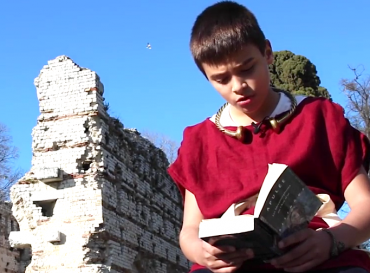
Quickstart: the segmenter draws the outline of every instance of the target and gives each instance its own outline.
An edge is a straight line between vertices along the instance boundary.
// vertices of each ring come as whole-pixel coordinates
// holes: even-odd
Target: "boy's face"
[[[268,65],[273,63],[273,55],[270,43],[266,40],[266,47],[264,56],[255,45],[251,44],[246,45],[241,51],[237,52],[222,64],[216,65],[210,65],[203,62],[203,68],[207,77],[213,86],[228,103],[240,113],[243,113],[249,116],[258,116],[259,112],[265,112],[265,108],[269,105],[268,101],[271,94],[269,72]]]

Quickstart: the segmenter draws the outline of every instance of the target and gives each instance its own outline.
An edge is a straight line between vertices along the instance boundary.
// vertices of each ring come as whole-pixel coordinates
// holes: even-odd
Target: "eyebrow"
[[[236,67],[240,67],[246,65],[251,62],[254,58],[252,57],[250,57],[248,58],[241,63],[237,65],[236,66]]]
[[[236,65],[235,67],[240,68],[238,67],[244,66],[251,62],[254,58],[252,57],[250,57],[246,59],[242,62]],[[216,79],[221,77],[225,75],[227,73],[225,72],[222,73],[214,74],[209,77],[212,79]]]

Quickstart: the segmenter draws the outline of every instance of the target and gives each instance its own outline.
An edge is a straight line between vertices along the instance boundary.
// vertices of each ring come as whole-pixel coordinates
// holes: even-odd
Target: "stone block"
[[[55,190],[46,190],[48,191],[33,192],[31,196],[31,201],[40,201],[55,200],[63,198],[63,192],[62,192]]]
[[[35,170],[34,169],[35,178],[45,183],[55,182],[59,182],[63,180],[62,173],[62,172],[59,168],[55,167],[48,168],[46,167],[42,167]]]
[[[11,231],[9,235],[9,242],[11,247],[18,248],[30,248],[32,244],[33,235],[28,232],[20,231]]]
[[[59,231],[55,230],[53,230],[49,231],[46,235],[46,241],[51,243],[60,242],[61,240],[61,233]]]

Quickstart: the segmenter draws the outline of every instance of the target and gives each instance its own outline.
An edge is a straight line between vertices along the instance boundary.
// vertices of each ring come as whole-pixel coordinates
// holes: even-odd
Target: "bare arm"
[[[198,238],[199,225],[203,217],[200,211],[196,200],[194,195],[190,192],[186,190],[185,195],[184,209],[183,224],[180,234],[179,240],[180,246],[184,254],[190,261],[195,263],[202,264],[202,261],[199,261],[199,257],[201,257],[202,245],[202,241]]]
[[[331,229],[335,235],[338,241],[343,242],[347,248],[355,247],[365,241],[370,237],[370,180],[364,168],[362,167],[359,173],[347,187],[344,194],[347,202],[351,210],[341,223]]]
[[[195,196],[191,192],[187,191],[185,193],[184,214],[183,225],[180,234],[180,246],[185,256],[192,262],[205,266],[215,273],[226,273],[235,272],[244,262],[246,260],[253,258],[253,251],[244,249],[240,250],[237,250],[232,246],[216,247],[206,243],[198,237],[199,225],[203,217],[198,206]]]

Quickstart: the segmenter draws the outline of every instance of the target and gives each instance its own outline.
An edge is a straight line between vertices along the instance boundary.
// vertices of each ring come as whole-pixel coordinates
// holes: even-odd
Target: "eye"
[[[229,81],[229,77],[223,77],[225,78],[221,78],[214,80],[218,83],[221,84],[225,84]]]
[[[254,65],[252,66],[242,70],[242,72],[252,72],[255,66]]]

